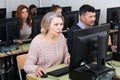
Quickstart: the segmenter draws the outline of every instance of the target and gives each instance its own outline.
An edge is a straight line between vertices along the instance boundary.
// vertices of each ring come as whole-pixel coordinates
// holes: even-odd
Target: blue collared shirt
[[[86,27],[81,21],[81,19],[77,24],[81,29],[85,29]]]

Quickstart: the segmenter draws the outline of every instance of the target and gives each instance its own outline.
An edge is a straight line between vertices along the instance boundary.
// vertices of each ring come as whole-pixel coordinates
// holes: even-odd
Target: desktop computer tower
[[[115,72],[114,69],[110,68],[104,66],[103,68],[105,69],[101,70],[95,70],[97,69],[93,70],[86,68],[86,66],[81,66],[83,67],[79,67],[72,70],[70,70],[69,74],[69,78],[72,80],[112,80],[112,76],[113,78],[115,76]],[[89,64],[90,67],[92,65],[95,69],[96,65],[92,64]]]

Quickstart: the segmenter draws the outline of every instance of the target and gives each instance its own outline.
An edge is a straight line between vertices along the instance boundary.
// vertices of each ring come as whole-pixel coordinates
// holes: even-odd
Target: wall
[[[101,9],[100,22],[101,23],[105,23],[106,21],[106,9],[110,7],[116,7],[120,6],[120,0],[49,0],[49,3],[48,0],[40,0],[41,2],[41,6],[51,6],[53,4],[57,4],[61,6],[72,6],[72,10],[78,10],[81,5],[85,4],[89,4],[93,6],[97,9]]]
[[[5,8],[5,4],[6,6],[5,1],[5,0],[0,0],[0,8]]]

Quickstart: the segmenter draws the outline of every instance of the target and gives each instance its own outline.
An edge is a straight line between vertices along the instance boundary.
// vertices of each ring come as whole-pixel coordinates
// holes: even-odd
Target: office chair
[[[17,58],[16,56],[18,69],[20,80],[25,80],[26,78],[26,74],[23,69],[24,64],[26,60],[27,54],[21,54],[23,55],[18,55]]]

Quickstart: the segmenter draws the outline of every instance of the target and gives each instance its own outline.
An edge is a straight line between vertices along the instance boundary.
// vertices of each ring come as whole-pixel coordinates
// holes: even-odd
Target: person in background
[[[71,53],[72,45],[72,31],[78,29],[83,29],[88,28],[94,25],[94,24],[96,17],[95,8],[87,4],[84,5],[79,8],[79,12],[80,18],[79,22],[72,26],[68,32],[68,36],[67,41],[69,53]]]
[[[84,29],[89,28],[94,26],[94,21],[95,23],[96,17],[95,8],[93,6],[86,4],[84,5],[83,5],[79,8],[79,12],[80,18],[79,22],[71,27],[68,33],[68,37],[67,40],[69,53],[71,53],[72,47],[72,31],[78,29]],[[114,51],[115,50],[115,46],[113,45],[109,45],[108,43],[109,47],[111,47],[111,50]]]
[[[22,41],[22,40],[30,38],[32,26],[32,22],[29,9],[27,6],[23,5],[19,5],[16,11],[16,17],[20,19],[20,40],[15,41],[18,42],[20,44],[24,43]]]
[[[32,17],[36,15],[37,15],[37,9],[36,5],[32,4],[29,6],[30,14]]]
[[[108,51],[117,52],[117,46],[116,45],[112,45],[111,35],[110,37],[109,35],[109,37],[108,41],[109,39],[108,44]]]
[[[63,26],[64,24],[64,20],[63,16],[57,13],[53,12],[49,12],[42,18],[41,25],[41,33],[36,36],[32,41],[30,45],[29,51],[24,67],[24,71],[25,69],[26,73],[30,73],[34,72],[38,77],[41,77],[43,74],[42,73],[46,74],[45,68],[46,69],[53,66],[58,65],[62,63],[66,63],[69,64],[70,62],[70,57],[67,46],[65,38],[63,34],[62,33]]]
[[[51,7],[51,11],[58,13],[61,15],[62,13],[62,7],[61,7],[58,5],[53,4]]]

